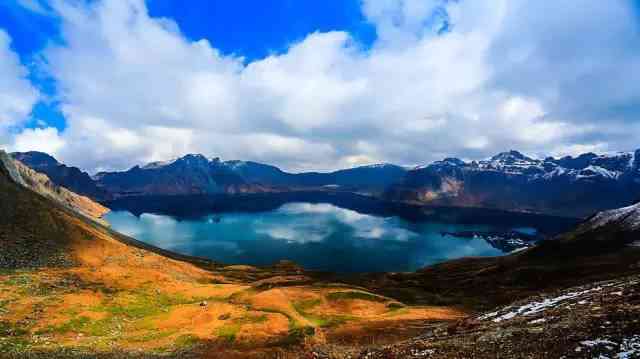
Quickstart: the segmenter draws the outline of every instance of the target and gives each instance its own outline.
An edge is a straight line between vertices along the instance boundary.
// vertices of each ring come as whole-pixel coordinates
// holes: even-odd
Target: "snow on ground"
[[[596,292],[602,290],[603,286],[599,286],[581,291],[571,292],[552,298],[546,298],[540,301],[536,301],[528,303],[519,307],[508,307],[504,309],[506,313],[499,315],[502,310],[486,314],[477,318],[480,320],[486,320],[491,319],[495,322],[498,323],[503,321],[512,319],[518,316],[527,316],[545,311],[550,308],[553,308],[566,301],[580,297],[590,293]]]
[[[592,349],[606,350],[610,356],[604,354],[600,354],[599,358],[605,359],[631,359],[640,357],[640,335],[635,335],[630,337],[624,338],[620,341],[616,341],[612,339],[599,338],[591,340],[587,340],[580,342],[580,346],[576,347],[575,352],[582,352],[585,346]]]

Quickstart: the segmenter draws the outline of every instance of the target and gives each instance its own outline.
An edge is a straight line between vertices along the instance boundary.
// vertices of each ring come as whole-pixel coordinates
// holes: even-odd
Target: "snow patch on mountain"
[[[414,171],[431,170],[440,173],[442,169],[455,167],[470,171],[483,171],[500,172],[510,175],[523,175],[530,181],[541,180],[550,180],[561,177],[574,181],[613,180],[617,180],[624,176],[640,169],[640,150],[635,153],[625,152],[598,155],[590,153],[574,157],[569,156],[557,159],[552,157],[548,157],[542,160],[529,157],[517,151],[503,152],[485,160],[466,162],[456,158],[449,158],[426,165],[414,167]]]
[[[575,178],[585,178],[600,177],[613,179],[617,179],[622,173],[622,172],[608,170],[599,166],[591,165],[580,171]]]
[[[156,161],[148,163],[140,168],[144,169],[157,169],[165,167],[174,163],[180,158],[177,157],[166,161]]]
[[[640,230],[640,202],[634,205],[622,208],[601,212],[595,215],[588,223],[589,228],[597,228],[602,227],[608,224],[615,223],[627,230]]]

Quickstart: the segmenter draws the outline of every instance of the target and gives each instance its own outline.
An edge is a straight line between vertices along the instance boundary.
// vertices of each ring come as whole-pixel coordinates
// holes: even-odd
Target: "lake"
[[[412,271],[431,264],[466,256],[499,256],[505,253],[483,238],[455,234],[477,231],[486,232],[512,230],[529,235],[551,230],[540,217],[505,214],[502,220],[499,214],[488,219],[486,224],[471,220],[460,222],[460,218],[448,215],[422,218],[407,217],[400,212],[395,216],[391,210],[364,211],[341,207],[334,199],[331,204],[315,200],[311,202],[294,202],[280,203],[272,208],[248,210],[211,209],[210,213],[186,216],[171,214],[148,213],[141,209],[139,200],[135,209],[120,205],[110,206],[114,210],[104,217],[115,230],[155,246],[183,254],[203,257],[229,264],[269,265],[282,260],[292,260],[307,269],[340,272]],[[564,220],[550,226],[556,231],[568,226],[571,220]],[[181,208],[194,202],[185,200]],[[467,218],[474,218],[471,213],[466,213]]]

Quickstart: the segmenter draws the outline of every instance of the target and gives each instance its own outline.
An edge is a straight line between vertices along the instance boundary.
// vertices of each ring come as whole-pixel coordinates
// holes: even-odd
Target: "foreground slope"
[[[413,274],[388,274],[371,280],[374,286],[400,292],[407,289],[407,283],[413,283],[416,291],[407,293],[437,293],[437,296],[424,296],[422,300],[464,304],[480,313],[451,324],[426,326],[421,335],[411,340],[390,346],[353,352],[352,357],[373,358],[640,358],[640,246],[640,203],[629,207],[599,213],[583,223],[573,231],[531,249],[501,258],[468,258],[432,266]]]
[[[90,198],[73,192],[51,180],[47,175],[36,171],[24,164],[20,161],[14,160],[8,155],[4,151],[0,150],[0,163],[12,180],[68,208],[94,220],[100,221],[101,217],[110,210]]]
[[[27,152],[16,152],[9,154],[15,159],[28,166],[32,169],[46,175],[55,184],[62,186],[78,194],[90,197],[97,200],[104,200],[109,198],[108,193],[103,189],[98,186],[88,173],[82,171],[76,167],[68,166],[59,162],[52,156],[42,152],[32,151]]]
[[[390,298],[373,294],[359,287],[323,281],[320,274],[306,272],[291,263],[283,263],[266,269],[243,266],[225,266],[160,250],[115,233],[67,206],[27,187],[19,171],[5,161],[0,163],[0,340],[0,357],[74,357],[156,355],[207,357],[246,357],[282,354],[294,358],[305,343],[358,340],[358,332],[373,333],[376,328],[396,328],[390,332],[380,331],[371,338],[379,342],[402,339],[416,334],[422,323],[460,318],[464,313],[447,307],[410,307]]]
[[[382,293],[393,294],[398,298],[415,302],[463,305],[477,310],[487,309],[548,290],[554,290],[638,273],[640,269],[640,247],[636,245],[640,237],[640,232],[635,219],[640,218],[640,204],[621,209],[602,212],[585,221],[572,231],[542,242],[533,248],[502,257],[462,258],[427,267],[414,273],[391,273],[371,275],[365,280],[360,281]]]
[[[540,294],[484,314],[462,320],[454,324],[428,326],[420,337],[398,344],[354,353],[352,357],[372,359],[429,358],[515,358],[612,358],[627,359],[640,358],[640,275]]]

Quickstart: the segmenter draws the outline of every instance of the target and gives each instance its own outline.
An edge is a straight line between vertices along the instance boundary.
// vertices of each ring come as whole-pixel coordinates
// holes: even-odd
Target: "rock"
[[[221,315],[217,318],[220,320],[227,320],[231,317],[230,313],[225,313]]]

